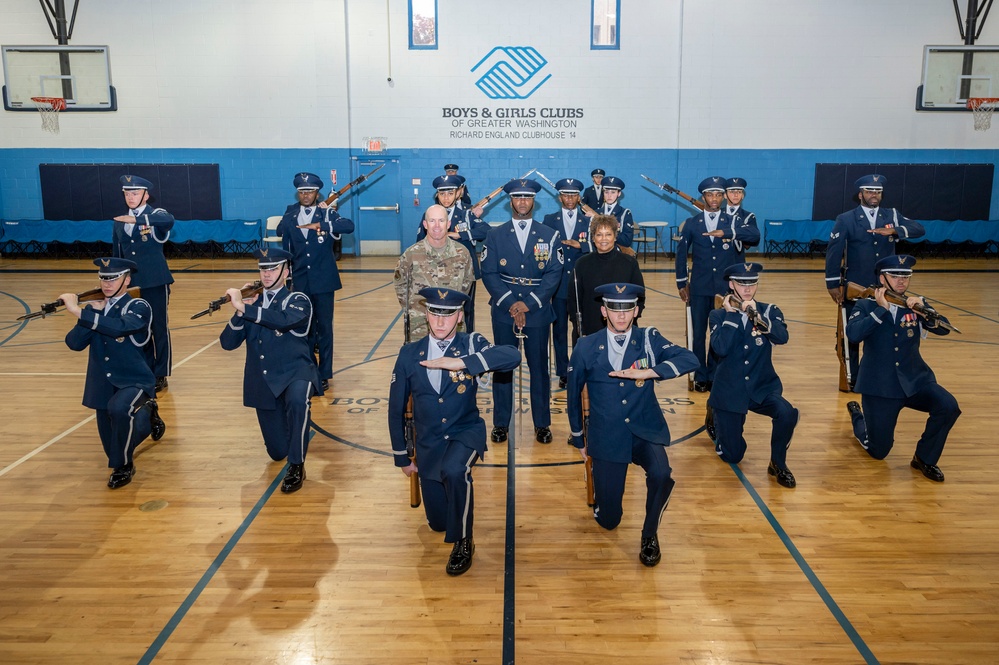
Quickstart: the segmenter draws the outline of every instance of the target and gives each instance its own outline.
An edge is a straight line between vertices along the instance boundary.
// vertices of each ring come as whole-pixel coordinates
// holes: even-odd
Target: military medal
[[[466,386],[463,384],[459,384],[457,388],[457,393],[459,394],[463,394],[466,390]]]
[[[907,332],[909,338],[914,337],[914,330],[910,329]]]
[[[117,337],[115,341],[119,343],[125,342],[124,341],[125,337]]]
[[[722,246],[723,250],[728,250],[730,246],[728,242],[726,241],[725,243],[724,241]]]
[[[323,243],[325,239],[323,235],[319,235],[317,239],[317,242],[321,244]]]
[[[540,269],[544,269],[544,262],[539,262],[538,264],[538,268]]]
[[[635,386],[639,388],[643,387],[645,383],[645,379],[639,379],[635,381]]]
[[[761,337],[757,337],[755,341],[757,346],[762,346],[763,344],[763,340]],[[759,335],[760,333],[756,330],[754,328],[753,334],[755,335]]]

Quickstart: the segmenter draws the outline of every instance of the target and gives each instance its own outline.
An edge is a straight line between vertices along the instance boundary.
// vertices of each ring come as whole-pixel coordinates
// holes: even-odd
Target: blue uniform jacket
[[[275,409],[277,404],[276,398],[295,380],[311,381],[318,396],[322,394],[318,373],[307,339],[311,318],[312,306],[307,296],[298,292],[291,292],[282,286],[266,309],[260,306],[262,293],[255,303],[246,305],[244,315],[234,314],[220,336],[222,349],[234,350],[246,341],[246,356],[243,388],[244,406],[262,409]]]
[[[113,256],[130,260],[136,263],[140,269],[132,275],[132,285],[142,288],[172,284],[174,281],[163,252],[163,244],[168,241],[175,222],[174,216],[162,208],[154,208],[145,204],[136,217],[136,224],[130,237],[125,231],[125,224],[116,221],[113,228]]]
[[[590,185],[584,189],[581,199],[581,202],[594,210],[599,212],[599,207],[603,206],[603,191],[602,187],[598,196],[595,185]]]
[[[551,301],[561,281],[563,257],[560,233],[545,225],[532,220],[525,252],[521,251],[512,220],[491,230],[487,237],[482,258],[482,281],[489,293],[493,320],[499,325],[512,326],[513,320],[508,311],[513,302],[522,301],[529,307],[526,317],[526,327],[543,327],[555,320]]]
[[[857,301],[846,327],[847,338],[853,343],[865,342],[854,392],[861,394],[900,399],[913,395],[926,384],[936,382],[935,375],[920,355],[919,348],[923,331],[940,335],[949,334],[949,330],[940,326],[930,327],[909,308],[898,307],[897,322],[893,320],[890,312],[869,298]]]
[[[432,477],[439,477],[439,467],[445,448],[450,441],[456,441],[477,452],[481,458],[486,450],[486,426],[479,413],[476,401],[477,376],[486,372],[512,370],[520,365],[521,355],[515,346],[492,345],[481,334],[457,332],[445,355],[464,358],[466,369],[458,371],[442,370],[440,394],[435,390],[428,376],[427,368],[419,364],[428,354],[429,336],[402,347],[394,367],[390,385],[388,422],[395,465],[402,468],[409,464],[404,436],[405,410],[410,394],[413,398],[418,464],[421,473],[430,473]]]
[[[846,262],[845,280],[865,287],[878,284],[874,265],[881,259],[895,254],[895,243],[902,239],[917,238],[926,234],[922,225],[899,214],[896,209],[880,207],[877,213],[875,228],[895,227],[898,235],[883,236],[871,233],[870,223],[863,207],[859,206],[853,210],[839,215],[834,223],[826,253],[826,289],[841,287],[841,265]]]
[[[572,273],[578,259],[593,250],[589,235],[590,218],[583,215],[581,208],[577,207],[575,214],[575,221],[572,233],[566,239],[575,240],[581,244],[579,249],[561,243],[563,258],[562,274],[560,284],[554,297],[567,301],[569,287],[572,282]],[[560,242],[565,231],[561,207],[559,211],[545,216],[543,223],[559,232],[560,236]]]
[[[455,239],[467,249],[472,258],[475,279],[481,279],[481,271],[477,243],[485,240],[491,227],[480,219],[469,210],[460,207],[456,205],[452,210],[449,221],[449,232],[459,233],[459,238]],[[427,234],[421,220],[417,236],[417,241],[424,239]]]
[[[308,230],[306,237],[298,227],[298,216],[301,205],[297,203],[289,206],[274,232],[282,238],[282,247],[292,254],[292,278],[295,289],[307,294],[331,293],[342,288],[342,284],[334,255],[333,241],[342,235],[354,232],[354,224],[350,219],[342,217],[331,207],[317,208],[312,218],[313,223],[320,223],[322,230],[328,235],[320,236],[316,230]]]
[[[740,228],[746,226],[756,229],[756,240],[746,239],[740,239],[736,242],[740,245],[740,251],[744,251],[746,248],[758,245],[761,238],[755,213],[749,211],[740,206],[736,211],[734,215],[729,216],[733,218],[732,223],[734,228]],[[725,204],[721,207],[725,210]]]
[[[89,346],[89,357],[82,405],[95,409],[107,409],[108,403],[117,389],[135,386],[140,388],[151,398],[154,394],[155,377],[147,362],[143,349],[151,335],[152,312],[148,303],[142,299],[133,299],[127,293],[118,300],[107,314],[88,305],[82,310],[80,318],[66,336],[65,341],[70,350],[81,351]]]
[[[616,240],[616,244],[624,247],[631,247],[633,243],[634,231],[635,226],[633,216],[630,209],[624,208],[620,203],[616,203],[610,214],[614,216],[619,222],[619,232]],[[606,205],[602,204],[599,208],[594,209],[601,214]]]
[[[573,350],[568,369],[567,405],[570,427],[573,434],[573,446],[583,447],[582,433],[583,417],[581,395],[584,385],[588,387],[590,406],[587,447],[588,454],[596,459],[629,464],[632,460],[632,442],[630,437],[621,435],[623,429],[638,437],[656,444],[668,445],[670,441],[669,431],[655,394],[654,380],[646,380],[640,385],[635,380],[610,377],[609,373],[613,371],[606,348],[607,337],[606,328],[593,334],[580,338]],[[654,328],[633,328],[622,366],[627,368],[642,360],[662,379],[675,378],[699,368],[698,360],[692,352],[667,340]]]
[[[743,245],[754,245],[760,241],[759,229],[744,220],[740,226],[724,212],[720,212],[716,228],[725,232],[725,237],[714,238],[703,235],[708,231],[703,212],[684,221],[678,231],[675,268],[678,289],[688,285],[687,255],[692,254],[693,263],[692,274],[689,281],[691,295],[704,296],[728,293],[728,280],[724,279],[724,270],[730,265],[744,261]]]
[[[774,368],[772,358],[773,346],[787,343],[789,336],[782,312],[776,305],[757,302],[758,311],[770,325],[770,333],[755,335],[751,320],[743,328],[742,315],[738,312],[727,312],[722,308],[714,309],[709,316],[710,342],[711,352],[720,358],[716,367],[713,384],[708,403],[712,408],[743,414],[747,413],[750,402],[761,404],[770,393],[782,394],[782,383]]]

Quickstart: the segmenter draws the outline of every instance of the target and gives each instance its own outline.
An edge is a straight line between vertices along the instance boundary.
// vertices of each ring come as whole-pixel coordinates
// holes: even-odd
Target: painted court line
[[[21,458],[0,470],[0,478],[7,473],[38,454],[96,418],[96,413],[91,415],[25,455]],[[172,367],[176,368],[182,365],[218,343],[217,339],[177,363]],[[66,373],[52,373],[48,374],[36,374],[39,376],[77,376],[86,374]],[[31,374],[3,374],[6,375],[33,375]]]
[[[852,624],[810,567],[787,533],[750,483],[739,467],[735,463],[730,466],[801,570],[856,648],[867,665],[877,665],[879,662]]]

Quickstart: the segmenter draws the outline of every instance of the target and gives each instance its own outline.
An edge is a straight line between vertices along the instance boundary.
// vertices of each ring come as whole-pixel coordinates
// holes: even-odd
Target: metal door
[[[351,239],[344,238],[344,253],[364,254],[382,254],[401,253],[394,246],[407,247],[415,238],[415,230],[412,239],[406,243],[402,228],[400,201],[400,168],[398,159],[390,157],[352,157],[352,180],[381,166],[377,172],[356,187],[351,198],[351,208],[355,225],[355,231]]]

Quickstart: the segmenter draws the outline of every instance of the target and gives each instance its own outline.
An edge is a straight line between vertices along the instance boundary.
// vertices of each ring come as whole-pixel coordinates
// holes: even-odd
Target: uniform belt
[[[528,278],[522,277],[516,277],[500,274],[500,277],[502,281],[509,284],[525,286],[537,286],[541,285],[542,281],[541,279]]]

